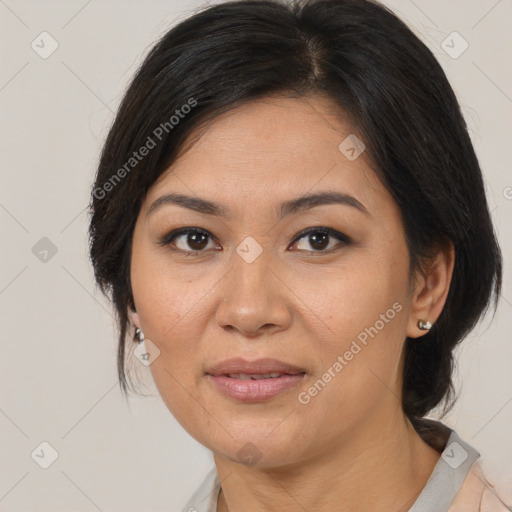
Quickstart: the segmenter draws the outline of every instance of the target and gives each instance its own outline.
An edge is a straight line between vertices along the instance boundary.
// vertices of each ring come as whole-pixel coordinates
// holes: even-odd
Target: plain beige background
[[[1,66],[0,84],[2,179],[0,193],[1,251],[0,294],[1,328],[0,393],[0,510],[42,512],[127,512],[179,510],[212,465],[212,455],[184,432],[157,397],[122,399],[116,377],[116,332],[111,307],[95,288],[87,252],[87,206],[98,154],[126,85],[152,43],[173,24],[186,17],[205,2],[181,0],[147,2],[131,0],[0,0]],[[512,71],[511,0],[435,1],[390,0],[385,2],[405,20],[438,57],[459,97],[484,173],[490,206],[505,258],[505,283],[497,314],[491,324],[488,317],[466,340],[457,355],[458,367],[455,379],[461,398],[445,421],[485,456],[484,467],[509,505],[512,501],[512,335],[512,290],[509,266],[512,255],[512,190],[511,155]],[[45,470],[39,465],[51,462],[52,449],[40,443],[49,442],[58,458]],[[452,57],[442,48],[444,39],[450,44]],[[466,44],[468,48],[458,58],[453,58]],[[54,43],[59,47],[44,59]]]

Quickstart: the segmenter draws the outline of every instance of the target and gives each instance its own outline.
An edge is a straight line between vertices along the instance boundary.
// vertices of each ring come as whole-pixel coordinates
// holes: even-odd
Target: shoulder
[[[480,459],[473,463],[467,475],[448,512],[509,512],[510,510],[500,498],[491,482],[490,483],[483,471]]]
[[[457,432],[438,421],[421,421],[421,428],[418,432],[425,441],[441,453],[439,460],[424,488],[409,512],[510,512],[512,508],[508,508],[498,494],[492,484],[484,473],[480,453],[472,446],[459,437]]]

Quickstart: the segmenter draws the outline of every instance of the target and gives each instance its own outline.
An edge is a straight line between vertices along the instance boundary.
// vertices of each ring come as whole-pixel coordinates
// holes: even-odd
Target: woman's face
[[[329,100],[316,96],[305,99],[268,98],[248,103],[217,118],[190,150],[180,157],[149,191],[136,222],[133,240],[131,278],[137,313],[133,318],[161,352],[150,366],[157,388],[172,414],[192,436],[219,456],[269,467],[290,464],[330,452],[336,446],[354,440],[360,432],[374,432],[400,410],[401,360],[402,345],[412,325],[409,260],[399,209],[369,166],[349,124],[343,121],[343,113]],[[170,195],[190,198],[177,204]],[[323,194],[308,201],[299,198]],[[273,377],[262,379],[264,373],[274,373]],[[173,237],[171,231],[185,229]]]

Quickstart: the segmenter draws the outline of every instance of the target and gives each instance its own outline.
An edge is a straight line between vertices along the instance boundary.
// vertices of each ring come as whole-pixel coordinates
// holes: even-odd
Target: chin
[[[297,462],[302,453],[303,447],[297,444],[297,436],[286,432],[282,432],[278,435],[275,431],[269,435],[267,429],[263,432],[254,431],[249,431],[244,435],[233,436],[233,439],[227,433],[223,438],[223,442],[212,443],[211,439],[207,441],[204,439],[199,441],[210,449],[216,457],[221,457],[235,463],[243,465],[249,468],[258,468],[262,469],[277,468],[292,465]],[[301,453],[298,453],[299,446]]]

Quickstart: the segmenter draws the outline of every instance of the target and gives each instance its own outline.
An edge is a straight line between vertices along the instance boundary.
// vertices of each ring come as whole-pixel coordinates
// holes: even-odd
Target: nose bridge
[[[230,325],[247,334],[254,333],[264,325],[273,324],[282,327],[288,320],[289,315],[287,309],[286,302],[281,295],[279,282],[270,270],[274,263],[272,249],[264,247],[252,237],[248,236],[236,247],[236,251],[232,255],[233,260],[231,270],[223,292],[224,299],[220,304],[218,309],[217,318],[219,325],[226,327]]]
[[[230,292],[246,294],[247,293],[252,294],[255,301],[269,293],[268,286],[268,268],[272,261],[272,251],[268,246],[264,248],[256,239],[251,236],[246,236],[236,248],[233,258],[233,271],[232,282],[230,285]]]

